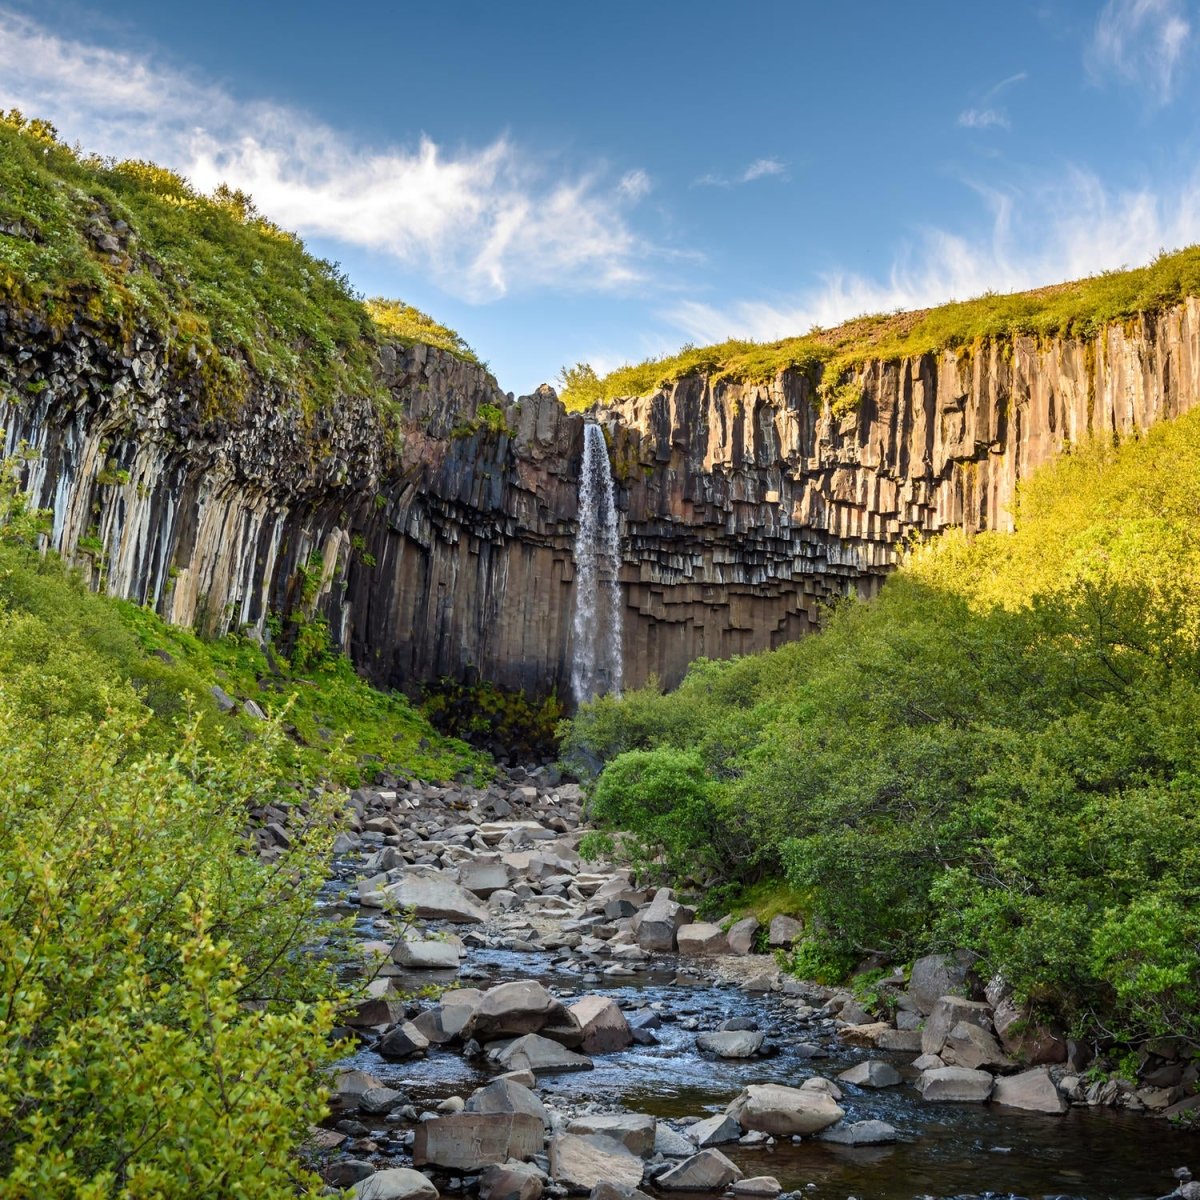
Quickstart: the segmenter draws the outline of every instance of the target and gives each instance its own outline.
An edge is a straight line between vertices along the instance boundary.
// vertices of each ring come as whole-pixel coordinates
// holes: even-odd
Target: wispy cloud
[[[1026,71],[1019,71],[996,83],[983,94],[978,105],[964,110],[958,115],[957,124],[962,127],[977,129],[999,128],[1007,130],[1012,126],[1006,110],[1002,107],[991,103],[1001,92],[1027,79],[1028,75]]]
[[[787,164],[775,158],[767,157],[756,159],[740,172],[732,176],[728,176],[712,173],[705,174],[694,181],[694,186],[728,187],[745,184],[766,178],[777,177],[783,179],[787,179]]]
[[[656,251],[633,230],[630,212],[651,187],[645,171],[631,170],[615,181],[602,165],[576,173],[531,159],[510,137],[499,137],[489,145],[448,150],[425,136],[410,146],[367,147],[300,110],[260,101],[245,102],[212,82],[140,55],[74,41],[27,18],[0,8],[0,104],[52,119],[66,136],[115,157],[153,158],[184,173],[203,190],[225,181],[250,191],[262,211],[288,228],[390,255],[406,268],[420,270],[447,292],[472,301],[490,300],[515,290],[546,286],[613,291],[643,279]]]
[[[1101,12],[1085,54],[1085,64],[1094,82],[1104,83],[1114,78],[1121,82],[1144,88],[1159,105],[1171,100],[1184,55],[1192,40],[1192,29],[1183,0],[1109,0]]]
[[[812,288],[798,294],[741,300],[721,307],[687,300],[661,314],[688,339],[712,343],[734,335],[769,341],[829,326],[858,315],[924,307],[953,299],[966,299],[991,291],[1018,290],[1146,262],[1162,248],[1174,248],[1200,240],[1200,174],[1168,194],[1144,190],[1111,192],[1093,172],[1073,167],[1051,185],[1025,193],[977,189],[989,209],[991,235],[977,240],[946,229],[929,229],[911,245],[901,248],[890,270],[881,277],[852,272],[825,273]]]

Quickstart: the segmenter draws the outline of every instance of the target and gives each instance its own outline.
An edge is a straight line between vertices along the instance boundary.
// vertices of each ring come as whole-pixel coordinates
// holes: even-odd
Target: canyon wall
[[[425,346],[383,348],[378,371],[387,401],[351,396],[307,419],[290,397],[259,386],[233,414],[210,416],[194,381],[168,372],[162,349],[148,333],[113,346],[104,331],[81,319],[63,330],[28,314],[0,312],[0,424],[8,450],[29,443],[28,485],[40,505],[54,510],[51,544],[87,572],[92,585],[152,606],[170,620],[214,630],[261,630],[269,612],[298,610],[327,619],[335,641],[377,682],[399,686],[447,675],[566,696],[569,669],[576,493],[585,418],[565,412],[549,388],[515,401],[482,368]],[[1190,300],[1161,314],[1108,328],[1093,340],[1001,341],[969,354],[930,354],[864,368],[859,410],[842,418],[818,407],[811,379],[794,369],[758,386],[687,377],[650,396],[625,400],[597,415],[609,438],[623,526],[626,681],[637,686],[652,673],[673,684],[695,656],[723,657],[777,645],[812,628],[822,601],[851,593],[870,596],[896,561],[902,540],[960,524],[972,530],[1008,527],[1014,487],[1029,472],[1089,433],[1128,433],[1188,409],[1200,394],[1200,302]]]

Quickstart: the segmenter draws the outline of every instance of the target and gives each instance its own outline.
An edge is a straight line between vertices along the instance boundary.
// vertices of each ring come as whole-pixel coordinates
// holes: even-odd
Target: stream
[[[912,1200],[916,1197],[1079,1197],[1088,1200],[1154,1200],[1177,1187],[1173,1169],[1199,1163],[1197,1135],[1140,1114],[1074,1105],[1062,1116],[1039,1115],[985,1104],[926,1103],[915,1089],[912,1053],[890,1053],[844,1045],[832,1020],[798,1020],[794,1001],[780,992],[748,992],[741,984],[753,969],[748,959],[732,964],[657,953],[624,968],[560,944],[561,928],[579,912],[560,873],[545,891],[517,884],[517,906],[491,904],[488,922],[470,925],[423,921],[429,931],[465,940],[458,971],[391,968],[391,993],[414,998],[429,988],[486,988],[513,980],[537,980],[568,1005],[586,994],[611,997],[625,1014],[649,1008],[659,1014],[654,1043],[593,1056],[593,1070],[538,1076],[536,1090],[558,1128],[578,1113],[625,1111],[648,1114],[681,1130],[687,1120],[720,1114],[747,1084],[778,1083],[794,1087],[815,1073],[834,1081],[841,1072],[869,1057],[891,1062],[904,1077],[902,1085],[876,1090],[839,1082],[847,1122],[877,1119],[896,1127],[894,1144],[854,1147],[778,1136],[771,1144],[718,1146],[748,1177],[773,1176],[785,1193],[832,1200]],[[429,793],[416,793],[407,825],[394,818],[400,834],[366,839],[339,858],[325,898],[331,913],[353,913],[356,936],[367,942],[391,942],[395,936],[394,917],[353,901],[367,854],[378,854],[385,842],[404,848],[404,862],[443,869],[465,857],[452,843],[463,838],[461,789],[439,815]],[[404,1094],[423,1118],[451,1097],[466,1098],[506,1069],[455,1044],[431,1045],[423,1054],[393,1062],[377,1053],[375,1031],[359,1031],[360,1045],[339,1069],[363,1071]],[[346,1129],[358,1136],[351,1146],[373,1146],[375,1167],[411,1166],[409,1123],[389,1117],[357,1117]],[[767,1056],[718,1060],[697,1051],[696,1035],[737,1017],[765,1032]],[[461,1176],[426,1168],[443,1193],[475,1194],[478,1173]],[[643,1187],[649,1194],[702,1196],[721,1193],[658,1192],[649,1176]],[[521,853],[551,843],[515,837]],[[554,812],[554,792],[541,792],[537,803]],[[439,844],[438,822],[455,833]],[[564,1189],[549,1181],[544,1195],[564,1194]],[[488,792],[467,800],[486,809]],[[758,964],[771,965],[766,956],[750,956]],[[422,1002],[409,1001],[410,1017]]]

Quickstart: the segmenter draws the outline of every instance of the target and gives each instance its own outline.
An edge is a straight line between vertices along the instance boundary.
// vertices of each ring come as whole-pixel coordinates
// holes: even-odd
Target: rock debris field
[[[1018,1020],[1002,988],[971,996],[967,957],[931,956],[880,989],[887,1001],[867,1012],[852,995],[784,976],[767,948],[788,946],[803,930],[794,919],[703,922],[668,889],[638,888],[627,869],[581,860],[582,794],[552,768],[514,768],[485,788],[412,784],[354,792],[325,899],[331,912],[355,916],[355,945],[370,994],[344,1022],[358,1049],[330,1075],[332,1117],[312,1132],[307,1151],[330,1188],[366,1200],[414,1200],[445,1195],[507,1200],[582,1195],[604,1200],[643,1195],[872,1198],[945,1196],[1200,1197],[1187,1169],[1197,1137],[1128,1110],[1171,1110],[1172,1086],[1147,1096],[1088,1079],[1081,1049]],[[1177,1075],[1164,1046],[1164,1082]]]

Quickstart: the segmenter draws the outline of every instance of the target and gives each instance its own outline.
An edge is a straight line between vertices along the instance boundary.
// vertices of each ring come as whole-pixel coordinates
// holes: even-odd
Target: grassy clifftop
[[[457,334],[412,307],[396,301],[361,301],[337,265],[309,254],[299,239],[258,213],[249,195],[223,186],[206,196],[177,174],[149,162],[107,160],[64,145],[51,125],[10,112],[0,118],[0,304],[34,310],[64,328],[83,312],[122,343],[136,327],[147,327],[163,340],[180,369],[200,374],[213,410],[231,410],[256,380],[280,385],[307,411],[316,412],[339,394],[372,394],[375,351],[380,341],[427,342],[473,362],[476,357]]]
[[[836,402],[836,390],[856,367],[869,360],[893,361],[924,353],[951,350],[1020,335],[1041,337],[1093,337],[1104,325],[1159,311],[1200,292],[1200,247],[1194,246],[1162,256],[1141,269],[1108,272],[1080,280],[1014,294],[995,294],[910,312],[864,316],[836,327],[767,343],[733,339],[709,347],[686,347],[673,356],[623,366],[600,378],[586,363],[565,370],[563,400],[568,408],[580,409],[626,396],[644,395],[691,373],[752,383],[769,381],[789,366],[820,376],[828,398]]]

